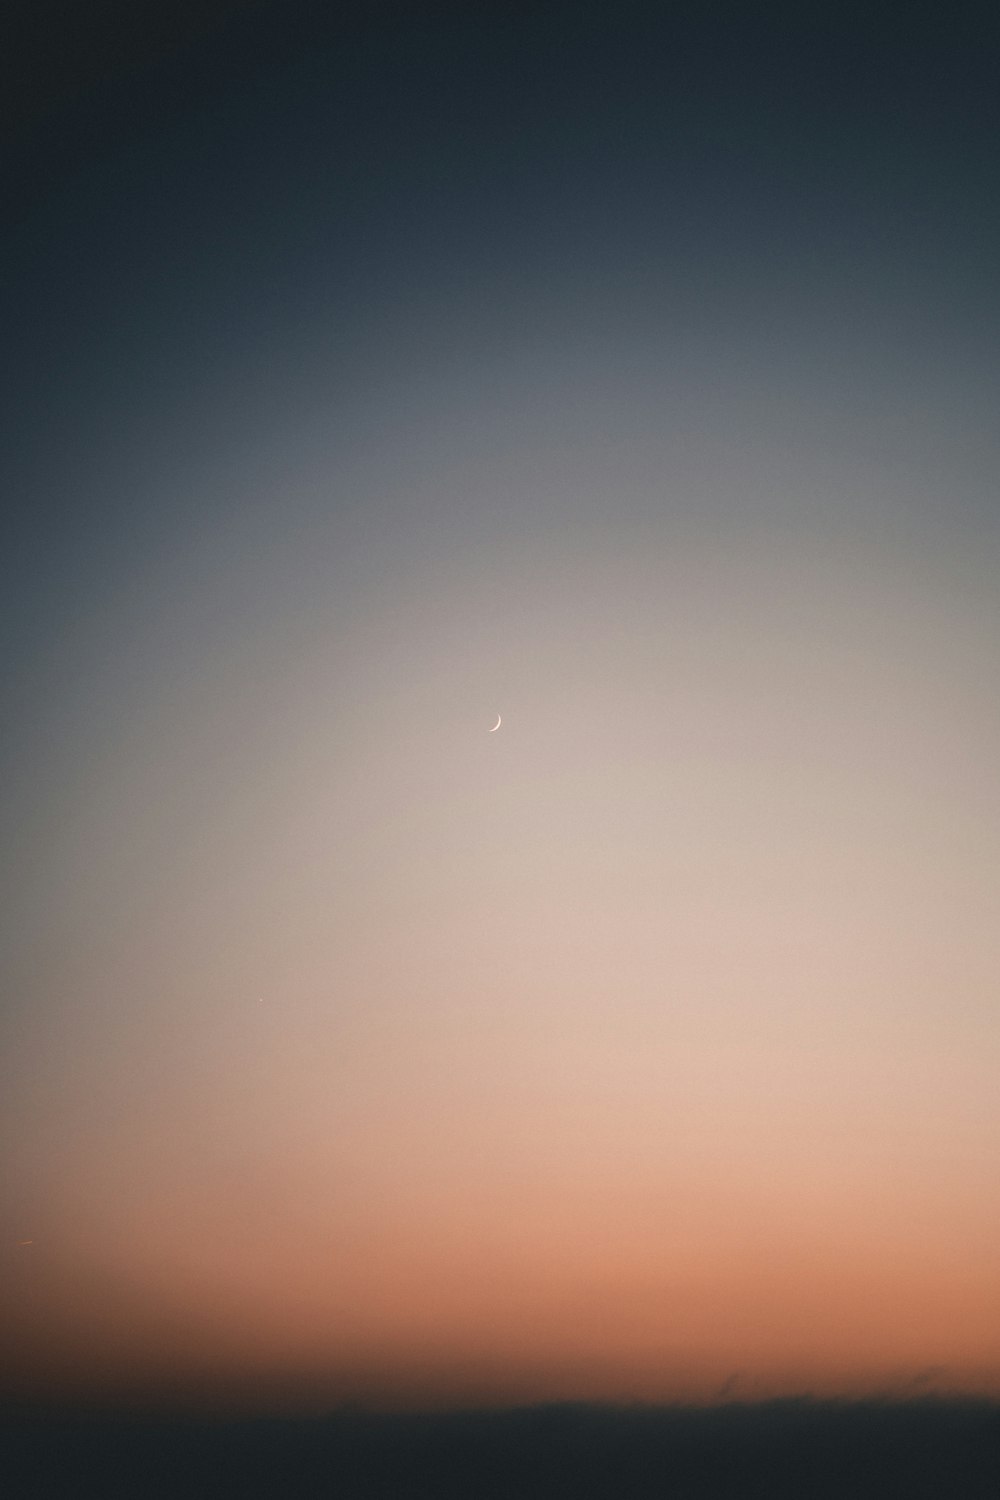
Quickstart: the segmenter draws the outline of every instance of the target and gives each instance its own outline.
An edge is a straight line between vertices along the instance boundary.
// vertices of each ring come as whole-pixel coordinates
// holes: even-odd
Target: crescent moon
[[[502,722],[502,718],[498,713],[498,718],[496,724],[491,728],[489,732],[492,733],[496,732],[499,728]]]

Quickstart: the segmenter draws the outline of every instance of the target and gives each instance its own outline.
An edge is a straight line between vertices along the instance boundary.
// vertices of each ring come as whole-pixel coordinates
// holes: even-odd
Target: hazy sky
[[[123,5],[26,21],[10,50],[19,82],[6,141],[2,804],[2,1391],[178,1394],[267,1402],[500,1400],[1000,1387],[1000,1033],[1000,703],[998,27],[930,6],[878,24],[857,10],[773,9],[542,5],[513,24],[502,7],[371,6],[325,20],[235,2],[135,23]]]

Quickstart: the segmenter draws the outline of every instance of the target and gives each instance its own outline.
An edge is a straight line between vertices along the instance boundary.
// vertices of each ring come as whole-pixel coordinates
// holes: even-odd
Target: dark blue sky
[[[139,515],[126,471],[100,475],[101,431],[126,429],[188,451],[214,439],[218,420],[256,425],[307,396],[312,366],[335,367],[356,392],[390,331],[409,320],[416,341],[516,338],[525,328],[560,339],[563,324],[648,328],[658,316],[694,335],[723,323],[744,328],[746,339],[826,341],[835,366],[838,337],[856,335],[907,360],[961,364],[986,386],[995,372],[1000,210],[994,181],[1000,125],[995,76],[998,25],[985,6],[942,13],[939,7],[536,6],[517,17],[506,7],[392,5],[313,7],[228,4],[203,7],[27,6],[17,9],[4,61],[10,128],[4,144],[8,517],[14,528],[5,598],[66,599],[140,530],[172,522]]]

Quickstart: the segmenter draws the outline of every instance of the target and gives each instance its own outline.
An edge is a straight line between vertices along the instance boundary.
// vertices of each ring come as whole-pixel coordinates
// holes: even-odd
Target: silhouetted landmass
[[[621,1407],[575,1404],[427,1415],[381,1415],[343,1411],[323,1418],[204,1421],[7,1413],[2,1420],[4,1490],[17,1500],[41,1497],[217,1497],[357,1500],[582,1500],[608,1496],[623,1500],[930,1500],[997,1500],[1000,1495],[1000,1406],[985,1400],[928,1398],[911,1401],[825,1402],[802,1398],[709,1407]]]

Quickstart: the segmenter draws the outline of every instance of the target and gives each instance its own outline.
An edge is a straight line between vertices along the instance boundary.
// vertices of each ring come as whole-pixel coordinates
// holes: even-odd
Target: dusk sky
[[[27,7],[4,46],[2,576],[0,1395],[322,1408],[350,1399],[380,1406],[1000,1389],[1000,424],[1000,22],[984,8],[831,6],[377,4],[307,10],[231,2],[200,7]]]

